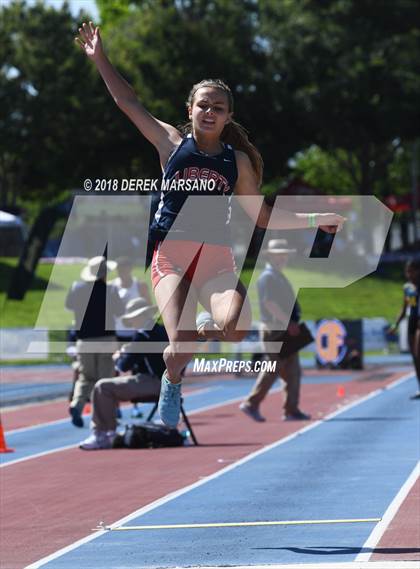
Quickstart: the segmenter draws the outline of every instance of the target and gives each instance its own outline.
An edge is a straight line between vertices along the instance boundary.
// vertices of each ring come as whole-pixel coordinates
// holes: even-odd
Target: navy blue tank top
[[[170,156],[164,170],[159,200],[150,228],[150,239],[154,242],[165,239],[186,240],[225,245],[229,246],[231,242],[230,234],[231,200],[238,174],[235,154],[233,148],[228,144],[223,144],[222,153],[212,156],[200,151],[193,136],[188,134]],[[201,196],[201,199],[195,198],[186,203],[188,196]]]

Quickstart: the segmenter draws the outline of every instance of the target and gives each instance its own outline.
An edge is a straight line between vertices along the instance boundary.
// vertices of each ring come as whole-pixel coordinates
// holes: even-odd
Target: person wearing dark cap
[[[83,427],[83,420],[82,415],[84,406],[90,398],[93,387],[100,378],[112,375],[114,367],[112,356],[117,347],[115,335],[115,318],[123,313],[125,307],[118,295],[116,287],[106,283],[107,272],[115,269],[116,265],[115,261],[107,261],[102,255],[89,259],[87,264],[81,272],[81,280],[74,283],[68,293],[65,304],[66,308],[74,312],[75,318],[76,344],[78,371],[78,378],[75,384],[69,411],[73,425],[79,427]],[[93,349],[92,343],[101,346],[100,350]]]
[[[111,449],[117,425],[116,412],[120,402],[153,397],[158,399],[160,391],[161,376],[165,368],[165,364],[161,352],[146,354],[138,349],[139,343],[145,344],[149,342],[168,342],[168,337],[164,327],[158,324],[149,329],[155,318],[157,307],[152,305],[144,298],[138,298],[130,301],[122,318],[123,325],[136,330],[132,342],[122,346],[121,350],[114,353],[115,368],[120,374],[130,373],[119,377],[101,379],[95,386],[92,401],[93,405],[91,426],[92,432],[88,438],[80,443],[79,447],[84,450]]]
[[[282,271],[288,260],[289,255],[297,250],[289,248],[287,240],[283,239],[273,239],[268,242],[268,248],[263,251],[268,262],[257,283],[259,298],[261,318],[261,338],[265,351],[265,359],[276,362],[275,371],[261,371],[251,392],[240,406],[241,410],[249,417],[258,422],[266,421],[258,409],[279,375],[285,382],[286,395],[284,405],[284,420],[307,420],[311,417],[299,410],[299,403],[301,376],[301,370],[298,352],[294,352],[286,357],[280,357],[279,352],[274,353],[269,343],[279,341],[279,330],[286,330],[290,336],[298,336],[300,331],[299,324],[301,310],[294,293],[292,286]],[[289,319],[290,307],[293,308]]]

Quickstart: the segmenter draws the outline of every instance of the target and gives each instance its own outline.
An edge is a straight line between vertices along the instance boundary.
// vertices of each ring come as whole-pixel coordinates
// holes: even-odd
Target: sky
[[[83,8],[91,14],[94,20],[98,20],[98,10],[96,4],[94,0],[67,0],[71,11],[73,15],[78,15],[79,11]],[[43,0],[43,3],[57,8],[60,8],[64,2],[64,0]],[[0,0],[0,5],[2,6],[10,4],[13,0]],[[36,0],[26,0],[26,3],[29,5],[36,3]]]

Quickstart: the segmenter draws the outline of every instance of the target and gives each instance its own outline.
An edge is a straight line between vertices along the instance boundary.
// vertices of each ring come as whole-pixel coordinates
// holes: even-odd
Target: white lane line
[[[419,569],[419,563],[416,561],[386,561],[384,562],[339,562],[300,564],[291,564],[281,565],[277,564],[252,566],[229,566],[229,569],[258,569],[262,568],[267,569]],[[183,569],[221,569],[221,567],[198,566],[190,567]],[[176,569],[182,569],[184,568],[178,567]]]
[[[26,427],[22,427],[6,431],[5,430],[5,435],[12,435],[17,433],[26,432],[37,429],[69,422],[70,418],[69,417],[63,419],[55,420],[37,424]],[[207,388],[198,389],[186,392],[182,397],[188,397],[198,395],[219,389],[221,387],[205,387]],[[130,402],[125,404],[121,405],[123,408],[130,407]],[[87,417],[91,415],[83,415]],[[188,413],[191,414],[192,412]]]
[[[364,544],[362,549],[369,549],[370,551],[359,553],[356,558],[356,561],[368,561],[373,553],[375,548],[379,542],[389,525],[417,480],[420,475],[420,461],[419,461],[399,491],[390,504],[382,518],[381,522],[378,523]],[[420,563],[418,561],[418,567],[420,567]]]
[[[57,448],[35,454],[10,461],[6,463],[1,463],[0,466],[1,469],[27,461],[33,459],[39,458],[57,452],[65,451],[66,450],[77,447],[79,443],[75,443],[68,445],[62,446]]]
[[[183,398],[197,395],[201,395],[204,393],[212,392],[221,389],[222,386],[218,385],[213,386],[194,389],[193,389],[187,392],[183,392]]]
[[[380,388],[362,398],[352,402],[342,407],[321,419],[299,430],[288,436],[266,446],[252,453],[214,473],[201,479],[196,482],[167,495],[143,507],[111,524],[106,524],[111,528],[120,526],[157,508],[187,493],[192,490],[210,482],[269,451],[284,444],[321,425],[326,421],[335,417],[369,400],[383,392],[384,388]],[[24,568],[25,569],[37,569],[48,563],[101,536],[109,530],[104,530],[104,532],[97,532],[87,536],[59,550]],[[394,383],[399,384],[413,377],[413,373],[410,373],[399,379]],[[299,569],[303,569],[301,565]]]
[[[382,388],[381,389],[385,391],[393,389],[410,378],[414,378],[415,377],[413,372],[411,372],[404,375],[399,379],[393,382]]]
[[[18,404],[5,407],[1,407],[1,412],[3,416],[8,413],[13,411],[20,410],[24,410],[30,407],[36,407],[43,406],[47,405],[51,403],[64,402],[69,400],[65,396],[62,396],[51,399],[42,401],[36,401]]]
[[[70,422],[70,417],[68,417],[68,418],[56,420],[29,426],[27,427],[22,427],[6,431],[5,432],[6,436],[24,432],[28,432],[41,428],[47,427],[53,425],[57,425]]]

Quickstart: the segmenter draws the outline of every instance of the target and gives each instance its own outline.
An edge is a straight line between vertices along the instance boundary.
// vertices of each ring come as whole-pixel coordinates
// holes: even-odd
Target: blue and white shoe
[[[172,428],[176,428],[179,421],[181,402],[181,382],[174,384],[169,381],[167,377],[166,371],[162,375],[160,395],[158,406],[158,410],[162,421],[165,425]]]
[[[196,324],[197,332],[200,332],[203,328],[208,327],[210,326],[208,325],[214,325],[215,323],[210,313],[206,312],[203,312],[199,313],[196,319]],[[198,338],[199,343],[200,342],[204,342],[207,340],[202,338]]]

